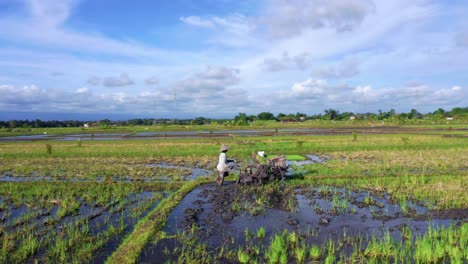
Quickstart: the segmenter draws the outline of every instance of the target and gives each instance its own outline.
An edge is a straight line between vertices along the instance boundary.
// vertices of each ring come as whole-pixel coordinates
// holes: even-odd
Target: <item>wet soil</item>
[[[239,186],[229,182],[221,187],[211,183],[197,188],[187,195],[169,216],[164,231],[168,237],[155,243],[150,243],[141,254],[139,263],[164,263],[178,260],[182,249],[191,250],[189,245],[202,245],[207,254],[214,256],[213,262],[218,263],[236,262],[236,258],[225,257],[222,253],[231,250],[236,251],[240,246],[244,248],[252,243],[266,247],[273,235],[286,230],[297,233],[309,244],[323,245],[330,239],[347,241],[344,254],[350,254],[353,249],[353,241],[361,240],[361,246],[365,246],[372,236],[380,237],[389,232],[394,239],[401,239],[401,230],[405,227],[412,229],[413,238],[428,231],[429,226],[445,227],[460,224],[468,221],[468,209],[456,209],[437,211],[432,211],[423,206],[407,202],[405,206],[393,203],[389,195],[362,190],[350,190],[326,186],[314,187],[292,187],[275,185],[258,187],[248,186]],[[254,233],[262,227],[267,231],[265,238],[257,238]]]

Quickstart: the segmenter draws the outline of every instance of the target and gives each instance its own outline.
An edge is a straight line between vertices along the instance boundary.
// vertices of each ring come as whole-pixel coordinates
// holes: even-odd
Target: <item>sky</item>
[[[231,118],[240,112],[255,115],[261,112],[318,114],[329,108],[356,113],[386,111],[407,112],[412,109],[425,113],[441,108],[468,107],[468,2],[461,0],[391,0],[196,0],[118,1],[108,0],[0,0],[0,119],[18,118],[45,119],[58,116],[78,118],[95,116],[157,118]]]

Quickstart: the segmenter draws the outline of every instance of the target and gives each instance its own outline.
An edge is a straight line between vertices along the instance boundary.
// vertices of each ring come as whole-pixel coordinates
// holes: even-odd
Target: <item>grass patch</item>
[[[303,161],[307,159],[303,156],[295,154],[288,154],[284,156],[287,158],[285,159],[292,161]]]

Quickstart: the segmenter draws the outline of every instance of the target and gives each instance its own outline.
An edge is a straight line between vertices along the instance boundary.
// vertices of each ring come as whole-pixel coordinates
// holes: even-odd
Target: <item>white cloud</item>
[[[220,66],[207,66],[205,71],[198,73],[191,77],[185,79],[176,83],[175,88],[176,89],[183,92],[193,94],[191,93],[202,94],[205,92],[211,93],[214,92],[219,92],[223,91],[226,87],[231,86],[239,82],[239,70],[235,68],[226,67]]]
[[[325,92],[325,90],[327,86],[328,85],[326,80],[321,80],[307,79],[306,81],[294,83],[291,89],[292,94],[294,97],[301,98],[314,98],[322,96]]]
[[[148,85],[152,86],[155,85],[159,84],[159,79],[155,76],[151,76],[153,77],[150,77],[146,79],[145,80],[145,84]]]
[[[347,60],[340,63],[321,70],[317,71],[317,75],[322,78],[331,79],[335,79],[348,78],[353,77],[359,74],[359,69],[356,60]]]
[[[248,33],[252,31],[255,25],[249,18],[243,15],[239,14],[231,14],[231,15],[224,17],[213,16],[209,17],[190,16],[186,17],[181,17],[180,20],[184,23],[193,26],[212,29],[220,29],[224,30],[228,33],[232,34],[233,33],[239,35]]]
[[[77,1],[73,0],[63,0],[59,1],[53,0],[27,0],[28,7],[33,17],[40,23],[49,24],[47,25],[56,26],[61,24],[69,17],[72,8],[73,8]]]
[[[101,78],[97,76],[90,76],[89,78],[88,76],[87,82],[88,84],[93,85],[99,85],[101,82]]]
[[[190,16],[186,17],[180,17],[180,20],[186,24],[193,26],[205,28],[213,28],[215,27],[215,23],[212,20],[199,17],[200,16]]]
[[[362,22],[367,15],[374,11],[375,7],[374,3],[370,0],[350,0],[346,1],[336,0],[271,0],[267,3],[268,8],[263,18],[263,22],[271,36],[280,38],[291,37],[296,35],[300,35],[303,31],[311,29],[327,28],[331,28],[339,32],[344,31],[349,31],[353,29]]]
[[[75,90],[75,93],[78,94],[86,94],[90,92],[88,88],[86,87],[81,87],[83,88],[79,88]]]
[[[310,66],[309,59],[309,55],[306,53],[299,54],[295,56],[291,57],[289,56],[288,52],[283,52],[282,57],[278,59],[274,58],[270,58],[264,59],[262,66],[268,71],[273,72],[288,70],[304,70]]]
[[[452,91],[461,91],[462,88],[459,86],[453,86],[452,89]]]
[[[195,16],[181,17],[180,21],[190,26],[211,30],[213,34],[210,38],[206,40],[206,43],[230,47],[255,47],[258,42],[258,37],[254,34],[257,24],[254,18],[250,18],[241,14],[236,13],[223,17],[215,16],[203,17]]]
[[[134,81],[125,73],[121,73],[120,76],[116,77],[107,77],[103,78],[102,83],[103,86],[110,87],[117,87],[133,85],[134,83]]]
[[[463,31],[465,32],[458,32],[460,33],[456,34],[455,39],[456,45],[460,47],[468,47],[468,31]]]
[[[161,49],[131,40],[124,41],[111,38],[98,31],[88,32],[82,32],[68,28],[65,23],[79,0],[65,0],[61,1],[49,0],[27,0],[26,4],[31,15],[27,17],[15,16],[9,16],[0,18],[0,38],[8,41],[12,40],[47,48],[103,54],[110,54],[114,56],[163,58],[166,59],[175,54],[182,56],[198,56],[195,54],[180,51],[174,52]]]
[[[147,91],[135,94],[120,92],[97,93],[85,87],[78,88],[70,92],[54,89],[42,89],[34,85],[18,87],[11,85],[0,85],[0,111],[24,111],[69,112],[78,111],[82,112],[154,114],[160,117],[175,116],[198,116],[213,117],[220,116],[231,117],[240,112],[246,112],[255,114],[264,111],[291,113],[295,112],[318,113],[324,109],[333,108],[342,111],[349,111],[358,112],[383,110],[394,108],[400,111],[407,111],[413,107],[421,112],[433,111],[437,108],[442,107],[446,109],[466,105],[468,101],[464,96],[465,89],[460,86],[439,89],[422,84],[415,86],[377,89],[368,85],[359,85],[353,87],[349,85],[333,85],[324,80],[307,79],[303,81],[294,83],[289,89],[279,90],[265,94],[255,95],[248,91],[228,84],[225,80],[224,74],[211,74],[218,70],[206,70],[190,78],[210,79],[219,81],[218,88],[199,86],[198,92],[180,86],[161,89],[157,91]]]

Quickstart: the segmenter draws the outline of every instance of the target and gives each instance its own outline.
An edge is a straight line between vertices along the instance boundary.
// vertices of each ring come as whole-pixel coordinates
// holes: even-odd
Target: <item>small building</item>
[[[86,123],[84,124],[83,125],[84,128],[89,128],[89,124]]]
[[[348,118],[351,120],[355,120],[356,118],[356,116],[354,115],[352,115]]]
[[[452,117],[446,117],[446,120],[454,120],[454,118]]]

